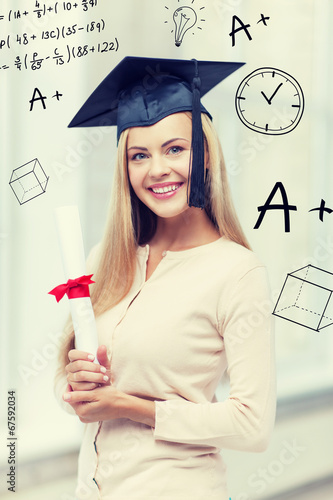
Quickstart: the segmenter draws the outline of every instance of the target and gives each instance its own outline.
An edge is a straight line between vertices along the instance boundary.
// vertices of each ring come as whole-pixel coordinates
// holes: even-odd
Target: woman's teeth
[[[153,192],[159,194],[166,193],[172,191],[174,191],[180,187],[180,185],[171,185],[169,186],[168,186],[160,188],[151,188]]]

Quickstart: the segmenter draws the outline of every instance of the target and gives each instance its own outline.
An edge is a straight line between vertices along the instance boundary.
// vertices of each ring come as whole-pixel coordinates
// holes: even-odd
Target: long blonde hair
[[[121,134],[118,146],[117,158],[107,222],[100,250],[100,256],[98,266],[94,274],[95,285],[91,288],[91,298],[96,317],[118,303],[128,294],[134,279],[137,247],[149,242],[156,230],[156,215],[138,199],[130,185],[127,167],[127,147],[128,129]],[[206,201],[205,209],[219,233],[247,248],[250,247],[241,227],[233,205],[221,146],[216,132],[210,119],[203,112],[202,117],[203,132],[208,156],[209,167],[206,171],[205,193]],[[60,351],[59,374],[68,362],[67,352],[74,347],[74,333],[68,322],[66,329],[71,330]],[[186,113],[191,119],[191,113]]]

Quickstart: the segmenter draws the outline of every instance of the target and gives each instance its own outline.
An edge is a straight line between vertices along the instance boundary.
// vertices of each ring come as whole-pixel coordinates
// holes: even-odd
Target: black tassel
[[[201,114],[200,92],[201,82],[198,73],[198,64],[196,60],[193,60],[195,64],[195,75],[192,82],[192,164],[190,186],[190,193],[188,201],[188,205],[200,208],[204,208],[205,204],[204,175],[204,143],[202,127]]]

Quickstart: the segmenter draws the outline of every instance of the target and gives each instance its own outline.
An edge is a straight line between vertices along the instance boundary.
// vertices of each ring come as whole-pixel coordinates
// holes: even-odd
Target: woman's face
[[[129,128],[127,144],[127,155],[129,179],[133,189],[140,200],[158,216],[165,218],[174,217],[189,209],[187,202],[187,190],[191,148],[192,128],[191,119],[184,113],[177,113],[168,116],[151,126]]]

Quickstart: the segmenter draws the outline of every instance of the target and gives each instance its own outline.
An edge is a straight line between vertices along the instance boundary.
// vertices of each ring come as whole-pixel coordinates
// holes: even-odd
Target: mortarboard
[[[117,136],[119,140],[121,132],[130,127],[153,125],[170,114],[186,111],[192,111],[192,164],[189,201],[189,206],[204,208],[205,203],[204,194],[204,145],[201,118],[201,111],[212,117],[201,103],[200,98],[229,75],[242,66],[244,63],[171,59],[148,58],[142,57],[125,57],[106,77],[93,92],[69,124],[69,127],[117,126]]]

